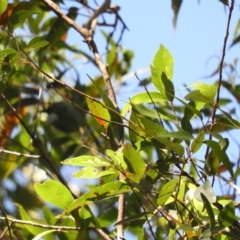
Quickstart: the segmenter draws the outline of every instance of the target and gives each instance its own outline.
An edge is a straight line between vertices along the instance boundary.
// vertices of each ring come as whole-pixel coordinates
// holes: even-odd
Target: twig
[[[7,149],[0,148],[0,153],[5,153],[15,155],[17,156],[21,156],[29,158],[33,158],[36,159],[34,158],[39,159],[40,157],[40,155],[34,155],[21,153],[13,151],[5,150]]]
[[[0,209],[4,217],[1,217],[2,220],[5,220],[7,227],[8,232],[9,230],[9,235],[10,239],[13,239],[10,227],[9,220],[6,213],[5,212],[2,206],[0,204]],[[5,231],[2,233],[5,234]]]
[[[98,16],[108,9],[110,6],[110,2],[112,1],[108,0],[105,0],[101,6],[95,10],[94,14],[91,16],[85,24],[83,24],[83,27],[89,30],[91,29],[92,23],[94,21],[98,18]]]
[[[212,132],[215,120],[216,113],[218,105],[220,98],[220,92],[222,81],[222,77],[224,61],[226,53],[227,40],[228,40],[229,35],[229,31],[232,14],[234,7],[234,0],[232,0],[231,3],[231,5],[229,9],[229,13],[227,23],[226,31],[223,44],[222,56],[220,61],[219,70],[219,78],[217,92],[216,100],[213,105],[212,117],[210,129],[210,132]],[[205,159],[207,158],[211,147],[207,146],[205,157]],[[212,136],[210,133],[209,135],[209,140],[213,139],[212,138]]]

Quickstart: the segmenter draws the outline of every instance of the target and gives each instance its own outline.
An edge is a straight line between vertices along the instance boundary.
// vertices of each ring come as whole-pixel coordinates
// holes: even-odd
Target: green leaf
[[[125,104],[125,105],[122,110],[121,115],[121,116],[125,116],[132,107],[132,105],[139,104],[148,103],[152,103],[152,102],[156,103],[160,103],[164,101],[166,101],[164,97],[158,92],[142,92],[144,93],[139,93],[130,98],[129,102]]]
[[[103,171],[93,167],[85,167],[87,168],[83,168],[77,172],[73,174],[73,177],[80,178],[90,179],[95,178],[99,178],[103,176],[114,174],[118,173],[116,172],[117,171],[111,168],[109,170],[105,170]]]
[[[122,181],[115,181],[117,182],[112,182],[92,189],[71,203],[65,210],[61,215],[62,216],[68,214],[74,210],[83,206],[87,204],[105,199],[110,197],[114,197],[120,194],[129,192],[132,190],[131,188],[126,182]]]
[[[184,147],[179,144],[180,143],[175,143],[170,141],[166,138],[158,137],[154,137],[154,139],[155,139],[161,143],[164,144],[166,148],[171,150],[175,152],[176,152],[179,157],[182,157],[184,153]]]
[[[133,222],[141,220],[146,220],[146,215],[148,219],[154,216],[155,215],[151,212],[141,212],[143,213],[138,213],[132,216],[126,218],[114,224],[114,226],[116,226],[120,224],[124,224]]]
[[[139,177],[142,177],[146,170],[145,162],[143,160],[138,152],[128,143],[124,145],[123,151],[123,155],[126,162],[128,166],[129,171],[134,174],[135,174]]]
[[[49,43],[45,38],[38,36],[30,40],[30,42],[28,44],[28,48],[31,49],[36,49],[41,48],[49,44]]]
[[[164,205],[173,193],[179,180],[180,179],[176,178],[174,179],[173,179],[168,182],[160,187],[160,188],[157,200],[157,204],[160,206],[164,206]]]
[[[204,133],[200,133],[194,140],[191,145],[191,151],[194,153],[196,153],[201,147],[204,141],[204,137],[205,137]]]
[[[173,71],[173,58],[167,49],[162,45],[160,45],[160,47],[155,56],[153,62],[153,66],[151,66],[152,81],[155,86],[160,92],[165,99],[171,102],[173,101],[175,93],[174,92],[174,86],[170,80],[172,79]]]
[[[202,199],[204,206],[204,208],[206,208],[208,215],[210,223],[211,228],[212,227],[215,226],[215,216],[211,205],[210,202],[209,202],[207,197],[201,192],[200,191],[200,195]]]
[[[197,90],[192,91],[185,96],[186,101],[187,100],[191,100],[197,102],[203,102],[209,104],[211,104],[214,100],[216,93],[217,89],[217,85],[216,84],[212,84],[198,83],[194,83],[193,85]]]
[[[179,130],[181,131],[171,132],[160,133],[155,135],[154,138],[174,138],[184,140],[189,140],[193,139],[193,136],[187,132],[183,130]]]
[[[6,10],[8,5],[8,1],[6,0],[0,0],[0,15],[6,11],[4,10]]]
[[[204,143],[211,147],[212,150],[214,150],[214,154],[216,154],[220,161],[221,162],[223,163],[229,172],[232,177],[234,176],[233,170],[232,168],[232,164],[229,159],[227,154],[226,153],[224,149],[221,149],[221,148],[220,144],[212,140],[206,140],[208,141],[204,141]]]
[[[229,202],[220,212],[218,216],[218,220],[220,224],[226,227],[228,227],[232,225],[236,219],[235,212],[235,208],[233,202]]]
[[[208,175],[210,176],[215,175],[219,172],[218,171],[220,165],[220,161],[218,155],[215,150],[210,150],[212,151],[208,154],[205,164],[204,169],[207,174]]]
[[[18,208],[19,212],[20,215],[22,220],[26,221],[30,221],[30,222],[34,220],[28,215],[28,214],[23,207],[19,204],[15,203],[15,204]],[[43,228],[42,230],[41,228],[29,225],[25,224],[27,225],[24,225],[24,228],[31,233],[31,234],[36,235],[42,232],[43,232]]]
[[[50,179],[41,184],[37,182],[34,186],[34,187],[37,193],[41,198],[47,202],[52,204],[53,205],[63,209],[67,208],[69,204],[71,204],[74,199],[67,187],[66,187],[62,184],[56,181]]]
[[[161,44],[160,47],[155,56],[153,62],[154,69],[155,69],[158,76],[161,77],[163,72],[164,74],[165,72],[166,78],[171,80],[173,75],[173,70],[174,60],[168,49],[166,48]]]
[[[15,12],[10,16],[9,21],[10,28],[13,30],[18,27],[23,25],[28,17],[32,16],[32,15],[40,13],[39,11],[22,10],[22,11]]]
[[[9,55],[13,53],[15,53],[16,55],[17,51],[15,49],[11,48],[6,48],[8,49],[1,50],[0,53],[0,57],[3,59]]]
[[[110,119],[110,115],[107,109],[107,108],[104,107],[99,103],[88,98],[87,99],[87,104],[90,111],[94,116],[96,120],[99,124],[100,125],[107,131],[107,130],[109,123]]]
[[[113,162],[113,165],[122,170],[126,170],[127,169],[127,165],[124,159],[123,154],[123,147],[122,147],[120,148],[116,151],[117,152],[110,150],[106,150],[107,157],[108,156],[109,156]]]
[[[37,234],[37,236],[36,236],[31,240],[39,240],[43,239],[43,237],[54,232],[55,232],[59,231],[56,229],[52,229],[54,230],[48,230],[41,233]]]
[[[68,159],[61,162],[63,164],[76,166],[93,167],[104,166],[108,166],[111,164],[107,160],[101,157],[94,156],[88,155],[84,155],[86,156],[81,156],[73,158]]]

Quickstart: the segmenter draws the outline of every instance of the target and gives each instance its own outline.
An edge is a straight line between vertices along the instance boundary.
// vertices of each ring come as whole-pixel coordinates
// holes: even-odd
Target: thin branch
[[[9,220],[6,213],[5,212],[2,206],[0,204],[0,209],[4,217],[0,217],[3,219],[1,220],[5,220],[7,227],[8,232],[9,230],[9,235],[10,239],[13,239],[10,226],[12,224],[9,224]],[[2,233],[5,234],[5,231]]]
[[[34,155],[21,153],[13,151],[5,150],[7,149],[0,148],[0,153],[5,153],[14,155],[19,156],[21,156],[29,158],[39,159],[40,157],[40,155]]]
[[[229,9],[229,13],[227,23],[226,31],[223,44],[222,56],[220,61],[219,70],[219,78],[217,92],[216,100],[214,103],[213,107],[211,124],[210,128],[210,132],[212,132],[215,120],[216,113],[218,106],[220,98],[220,91],[223,78],[222,80],[224,61],[226,53],[227,42],[229,35],[229,31],[231,20],[232,14],[234,7],[234,0],[232,0],[231,3],[231,5]],[[205,159],[207,158],[211,147],[207,146],[205,157]],[[212,139],[212,135],[210,133],[209,138],[210,141]]]
[[[85,24],[83,24],[83,27],[89,30],[90,30],[93,22],[94,21],[98,18],[98,16],[104,12],[110,7],[110,2],[112,1],[108,0],[105,0],[101,6],[95,10],[94,14],[91,16]]]

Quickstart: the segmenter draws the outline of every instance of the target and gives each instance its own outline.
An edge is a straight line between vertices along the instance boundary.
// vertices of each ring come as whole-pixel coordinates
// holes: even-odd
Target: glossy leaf
[[[85,156],[81,156],[73,158],[68,159],[61,162],[63,164],[71,165],[76,166],[92,167],[103,166],[109,166],[110,164],[107,160],[101,157],[94,156],[88,155],[83,155]]]
[[[68,205],[72,203],[73,199],[73,198],[70,192],[65,186],[58,182],[53,180],[48,180],[43,183],[42,184],[38,183],[35,184],[34,187],[37,193],[42,199],[51,204],[60,208],[65,209]]]

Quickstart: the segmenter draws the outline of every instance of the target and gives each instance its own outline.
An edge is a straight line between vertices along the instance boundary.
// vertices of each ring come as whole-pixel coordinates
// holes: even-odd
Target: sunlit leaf
[[[205,198],[207,198],[209,203],[215,203],[216,201],[216,197],[214,193],[211,185],[209,181],[207,180],[205,183],[197,188],[194,193],[194,196],[198,201],[203,202],[204,200],[203,201],[201,193],[202,194],[204,194]]]
[[[107,130],[109,124],[110,118],[110,116],[108,110],[99,103],[90,99],[87,98],[87,102],[89,109],[94,116],[97,121],[100,125],[104,127],[105,130]]]
[[[172,56],[167,48],[166,48],[161,44],[159,49],[155,55],[153,62],[153,65],[155,70],[159,77],[161,77],[164,72],[167,78],[167,79],[171,80],[173,75],[173,67],[174,61]]]
[[[41,198],[47,202],[52,204],[53,205],[63,209],[67,208],[68,205],[72,203],[73,199],[73,197],[68,189],[62,184],[56,181],[50,179],[41,184],[37,182],[34,186],[34,187],[37,193]]]
[[[64,164],[76,166],[94,167],[101,166],[109,166],[110,164],[107,160],[101,157],[94,156],[88,155],[83,155],[85,156],[81,156],[73,158],[72,158],[65,160],[62,162],[60,163]]]
[[[227,227],[231,226],[236,219],[235,212],[235,208],[233,203],[232,201],[225,205],[225,206],[220,212],[218,216],[218,220],[220,224],[226,227]]]
[[[5,12],[6,8],[7,10],[8,1],[6,0],[0,0],[0,15]]]
[[[125,104],[125,105],[122,110],[121,115],[124,116],[125,116],[132,107],[132,104],[137,104],[150,103],[155,102],[153,103],[158,103],[164,101],[166,101],[164,97],[158,92],[152,92],[146,93],[148,92],[141,92],[143,93],[139,93],[130,98],[129,102]]]
[[[77,172],[73,174],[73,177],[80,178],[92,179],[93,178],[99,178],[103,176],[114,174],[118,173],[116,172],[117,171],[111,168],[108,170],[99,170],[98,168],[90,167],[85,167],[87,168],[83,168]]]

